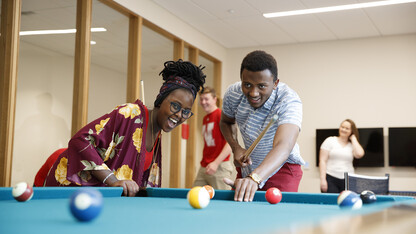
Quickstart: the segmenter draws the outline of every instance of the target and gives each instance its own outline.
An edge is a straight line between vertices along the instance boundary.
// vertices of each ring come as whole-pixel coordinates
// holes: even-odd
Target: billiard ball
[[[72,214],[77,220],[82,221],[90,221],[96,218],[100,213],[102,209],[103,205],[103,200],[101,192],[95,189],[91,188],[81,188],[76,191],[71,195],[70,200],[70,210]]]
[[[275,204],[279,203],[282,199],[282,195],[281,191],[278,188],[272,187],[266,190],[265,197],[267,201],[271,204]]]
[[[337,204],[342,208],[356,209],[360,209],[362,206],[362,201],[359,195],[356,193],[352,191],[347,190],[343,190],[339,195],[337,199]]]
[[[22,202],[29,201],[33,196],[33,190],[31,186],[25,182],[20,182],[15,185],[12,190],[12,195],[17,201]]]
[[[215,191],[213,187],[209,185],[204,185],[206,186],[203,186],[208,192],[210,196],[210,200],[211,199],[215,196]]]
[[[368,204],[375,202],[376,202],[377,198],[374,192],[373,192],[369,190],[365,190],[361,192],[360,197],[362,199],[363,203]]]
[[[189,203],[192,207],[196,209],[200,209],[204,208],[209,205],[210,200],[210,196],[207,190],[200,186],[196,186],[189,190],[189,191],[187,194],[187,199]]]

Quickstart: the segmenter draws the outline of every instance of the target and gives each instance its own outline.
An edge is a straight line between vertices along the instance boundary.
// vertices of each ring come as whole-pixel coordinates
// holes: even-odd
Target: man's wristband
[[[250,178],[259,185],[260,185],[260,184],[262,180],[260,176],[256,173],[252,173],[247,176]]]

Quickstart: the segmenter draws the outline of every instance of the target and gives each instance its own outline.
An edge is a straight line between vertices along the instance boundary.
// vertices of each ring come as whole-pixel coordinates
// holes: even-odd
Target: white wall
[[[87,122],[90,122],[113,110],[117,106],[126,103],[127,77],[127,73],[122,73],[100,66],[98,66],[92,63],[90,67],[89,96],[88,94],[88,115]]]
[[[71,58],[21,42],[19,57],[16,104],[15,135],[12,168],[12,176],[11,185],[24,180],[29,183],[33,183],[36,172],[51,153],[67,144],[70,134],[72,106],[73,68],[73,61]]]
[[[237,49],[227,50],[227,62],[228,66],[224,67],[227,79],[223,79],[223,87],[238,81],[241,62],[245,55],[253,50],[262,49],[273,55],[277,60],[280,80],[286,83],[300,94],[303,104],[303,119],[302,130],[298,141],[303,158],[309,163],[309,167],[304,167],[304,176],[301,183],[300,192],[319,192],[319,173],[315,163],[315,128],[338,128],[341,121],[347,118],[354,120],[359,128],[372,127],[383,127],[385,137],[388,127],[416,127],[416,62],[416,34],[410,35],[314,43]],[[391,190],[416,190],[416,168],[398,168],[388,167],[388,161],[386,157],[384,168],[360,168],[355,172],[365,174],[381,176],[389,172],[391,176]]]

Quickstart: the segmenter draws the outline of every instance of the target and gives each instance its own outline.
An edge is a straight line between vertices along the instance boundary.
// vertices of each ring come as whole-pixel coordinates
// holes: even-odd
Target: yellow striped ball
[[[204,208],[209,205],[210,200],[210,196],[208,192],[205,188],[199,186],[195,186],[197,187],[194,187],[190,190],[189,191],[187,195],[187,199],[189,203],[192,207],[196,209],[200,209]]]

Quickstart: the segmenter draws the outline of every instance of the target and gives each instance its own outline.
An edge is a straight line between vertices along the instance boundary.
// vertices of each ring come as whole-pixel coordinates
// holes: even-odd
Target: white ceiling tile
[[[32,11],[35,13],[28,15],[22,15],[21,22],[21,31],[34,30],[62,29],[66,29],[75,28],[76,18],[75,14],[68,12],[68,8],[58,8],[58,9],[39,11]]]
[[[298,15],[300,16],[287,17],[271,18],[271,21],[277,25],[299,42],[316,41],[323,40],[321,41],[328,40],[333,40],[337,39],[335,35],[316,17],[312,15]]]
[[[316,15],[322,23],[328,27],[330,31],[334,33],[338,39],[345,39],[363,37],[369,37],[380,36],[380,34],[369,17],[364,13],[362,9],[358,9],[356,10],[347,11],[339,12],[333,12],[320,14]]]
[[[234,18],[238,17],[256,15],[261,15],[261,13],[243,0],[208,0],[210,1],[204,0],[190,0],[200,7],[220,19],[230,18]]]
[[[253,46],[258,46],[259,44],[255,41],[247,37],[233,27],[219,20],[213,20],[215,21],[200,22],[200,29],[203,29],[203,33],[213,38],[225,47],[230,48],[242,47]]]
[[[191,2],[187,0],[152,0],[156,3],[170,12],[174,15],[183,20],[186,22],[199,21],[203,21],[216,19],[216,17],[212,15],[206,10],[201,8],[192,2]]]
[[[276,25],[272,23],[267,19],[261,16],[254,16],[250,17],[247,17],[235,19],[231,19],[223,20],[246,36],[252,39],[257,42],[261,45],[286,44],[291,43],[296,43],[296,40],[288,35],[288,34]]]
[[[416,3],[411,3],[407,4],[403,4],[387,7],[382,7],[368,8],[364,10],[372,20],[375,25],[381,33],[383,35],[403,34],[416,33]]]
[[[317,8],[334,6],[343,5],[355,4],[358,3],[357,0],[301,0],[302,4],[303,2],[307,8]],[[369,0],[364,1],[367,2],[369,2]]]
[[[50,10],[55,9],[68,7],[75,8],[76,6],[77,1],[73,0],[24,0],[22,2],[22,12],[29,11],[37,11]]]
[[[301,2],[303,1],[295,0],[246,0],[246,3],[247,2],[262,13],[268,13],[282,11],[287,11],[303,9],[305,8],[305,5]]]

